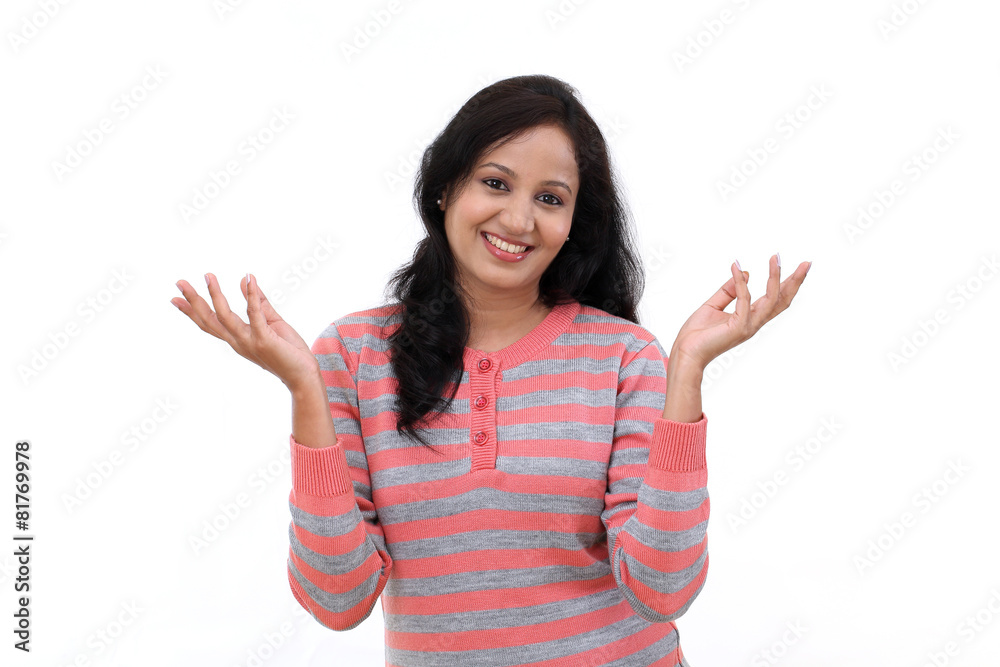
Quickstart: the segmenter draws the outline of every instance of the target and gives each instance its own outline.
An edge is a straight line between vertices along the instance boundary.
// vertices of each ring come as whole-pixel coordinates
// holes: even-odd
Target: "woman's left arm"
[[[690,377],[676,372],[655,339],[622,359],[615,413],[615,426],[608,472],[608,483],[602,520],[606,526],[610,565],[618,588],[635,613],[650,622],[668,622],[682,616],[702,589],[708,568],[707,529],[710,506],[707,487],[706,448],[707,418],[700,409],[700,390],[685,392],[684,401],[675,396],[671,403],[685,410],[698,409],[697,420],[683,421],[666,418],[664,395],[681,389],[677,383],[667,390],[667,378]]]
[[[706,448],[707,419],[702,409],[701,384],[704,370],[712,359],[747,339],[789,305],[812,263],[802,263],[784,283],[779,284],[780,266],[773,255],[766,295],[751,305],[745,272],[732,265],[733,277],[685,322],[666,360],[657,342],[645,346],[623,366],[616,409],[616,435],[609,467],[609,482],[603,519],[607,528],[610,560],[619,589],[637,614],[652,622],[669,622],[684,613],[704,586],[708,566],[707,531],[710,503],[707,488]],[[632,426],[650,412],[649,395],[661,387],[665,394],[663,412],[639,431]],[[635,478],[635,451],[649,447],[643,479]],[[723,310],[735,297],[737,303],[734,314]]]
[[[704,368],[692,363],[687,363],[672,350],[666,363],[666,399],[662,418],[678,422],[689,423],[700,421],[703,413],[701,387],[704,373]]]

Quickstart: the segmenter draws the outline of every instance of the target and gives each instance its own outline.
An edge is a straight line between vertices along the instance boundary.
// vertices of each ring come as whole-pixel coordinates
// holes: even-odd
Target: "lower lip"
[[[483,243],[494,256],[503,261],[510,262],[518,262],[523,260],[534,248],[532,247],[521,253],[515,254],[505,251],[491,244],[486,238],[485,234],[481,233],[480,236]]]

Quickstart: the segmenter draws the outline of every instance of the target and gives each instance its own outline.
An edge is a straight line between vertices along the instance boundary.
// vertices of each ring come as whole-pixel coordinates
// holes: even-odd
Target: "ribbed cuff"
[[[292,482],[293,488],[296,492],[323,497],[333,497],[347,493],[353,494],[353,485],[343,449],[339,437],[334,445],[318,448],[307,447],[298,442],[290,435]]]
[[[707,419],[703,411],[698,422],[681,422],[660,418],[655,419],[648,465],[664,470],[681,472],[704,469],[706,465]]]

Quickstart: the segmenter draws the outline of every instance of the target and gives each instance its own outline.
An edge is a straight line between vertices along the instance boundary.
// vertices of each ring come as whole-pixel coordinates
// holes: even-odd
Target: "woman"
[[[685,612],[703,587],[707,571],[706,423],[699,393],[703,371],[713,358],[747,339],[791,302],[810,265],[804,262],[780,285],[778,256],[772,258],[766,295],[751,305],[745,273],[734,263],[731,278],[686,321],[667,355],[657,339],[637,323],[636,306],[642,291],[642,269],[631,242],[628,213],[616,189],[603,136],[569,85],[550,76],[522,76],[494,83],[470,98],[426,151],[415,184],[415,204],[427,231],[412,260],[392,277],[394,302],[334,320],[310,347],[277,315],[250,274],[242,283],[249,325],[232,313],[213,276],[205,276],[216,312],[183,280],[175,304],[204,330],[228,342],[238,353],[281,378],[293,397],[291,522],[288,578],[293,595],[321,624],[336,630],[349,630],[366,618],[382,595],[387,665],[686,665],[674,620]],[[735,313],[723,311],[736,298]]]

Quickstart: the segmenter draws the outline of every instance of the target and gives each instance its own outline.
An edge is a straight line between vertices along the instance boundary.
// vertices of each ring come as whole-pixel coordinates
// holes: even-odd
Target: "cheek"
[[[572,220],[573,210],[566,210],[564,214],[560,216],[558,223],[555,227],[558,231],[553,231],[553,236],[559,243],[564,242],[567,236],[571,236],[572,228]]]
[[[477,224],[486,220],[496,215],[500,211],[500,206],[497,200],[493,200],[488,196],[469,196],[464,198],[459,207],[458,211],[460,219],[467,224]]]

